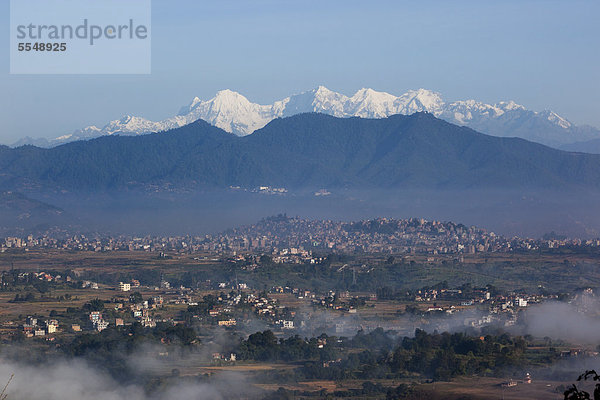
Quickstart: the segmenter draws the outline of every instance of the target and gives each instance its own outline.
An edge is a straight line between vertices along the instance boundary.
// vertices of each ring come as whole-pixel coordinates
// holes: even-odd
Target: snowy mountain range
[[[288,97],[269,105],[261,105],[252,102],[239,93],[229,90],[219,91],[211,100],[202,100],[196,97],[175,116],[164,120],[155,122],[144,118],[128,115],[110,122],[102,128],[91,126],[51,140],[25,138],[13,145],[33,144],[42,147],[51,147],[78,140],[85,140],[107,135],[138,135],[168,130],[186,125],[200,119],[238,136],[248,135],[261,128],[274,119],[309,112],[322,113],[340,117],[383,118],[396,114],[410,115],[416,112],[426,111],[437,117],[458,125],[467,126],[480,132],[495,136],[518,137],[554,147],[561,147],[566,145],[600,138],[600,130],[587,126],[577,126],[550,110],[539,112],[532,111],[512,101],[488,104],[472,100],[445,102],[439,93],[424,89],[412,90],[398,96],[369,89],[360,89],[350,97],[321,86],[315,89]]]

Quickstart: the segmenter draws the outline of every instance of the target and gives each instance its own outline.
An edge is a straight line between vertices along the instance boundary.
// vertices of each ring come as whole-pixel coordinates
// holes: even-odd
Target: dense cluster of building
[[[37,337],[44,336],[58,332],[59,322],[55,319],[51,319],[43,321],[40,321],[36,318],[32,316],[28,316],[25,323],[22,328],[24,333],[26,337]]]
[[[175,251],[189,253],[205,251],[230,254],[236,252],[271,251],[279,262],[293,262],[310,260],[314,249],[342,253],[347,252],[442,254],[469,254],[489,252],[509,252],[523,250],[554,249],[571,246],[600,247],[600,239],[587,240],[560,238],[531,239],[514,237],[506,238],[483,229],[450,222],[430,221],[415,218],[402,220],[382,218],[351,223],[346,223],[327,220],[308,220],[281,215],[264,219],[256,224],[226,231],[217,235],[170,237],[109,237],[77,235],[60,239],[49,236],[35,238],[31,235],[25,238],[11,237],[0,240],[0,251],[17,248],[31,249],[36,248],[49,248],[88,251],[149,251],[156,252]]]
[[[450,222],[429,221],[422,219],[411,219],[401,220],[382,218],[351,223],[345,223],[326,220],[308,220],[283,216],[278,216],[265,219],[256,224],[228,231],[215,236],[206,237],[202,245],[202,249],[219,252],[271,251],[277,259],[311,259],[311,250],[325,250],[342,253],[362,252],[373,253],[471,254],[486,252],[508,252],[522,250],[536,250],[542,248],[558,248],[566,246],[600,246],[600,240],[562,239],[553,239],[539,240],[514,237],[506,238],[476,227],[470,227]]]
[[[246,284],[238,284],[238,291],[233,290],[229,293],[221,293],[212,300],[212,304],[208,310],[208,315],[196,314],[192,317],[199,319],[207,318],[207,322],[224,327],[231,327],[236,326],[239,320],[245,321],[249,317],[242,311],[250,309],[255,316],[265,323],[276,329],[294,329],[294,324],[293,319],[295,312],[284,306],[279,304],[276,300],[263,293],[244,293],[239,290],[242,286],[247,290]]]

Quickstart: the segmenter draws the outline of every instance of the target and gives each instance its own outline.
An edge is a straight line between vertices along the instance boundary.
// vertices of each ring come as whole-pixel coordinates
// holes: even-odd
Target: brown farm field
[[[158,258],[156,253],[137,251],[127,252],[123,251],[101,252],[81,252],[51,249],[52,250],[33,250],[25,252],[8,252],[0,254],[0,271],[7,271],[13,268],[25,271],[35,271],[54,270],[59,271],[69,269],[73,270],[107,272],[113,271],[117,268],[121,270],[146,268],[150,269],[165,268],[176,271],[181,267],[187,267],[194,266],[198,267],[215,264],[207,257],[174,254],[167,258]]]
[[[421,388],[428,391],[432,391],[439,395],[455,398],[458,396],[468,396],[473,399],[479,399],[532,400],[549,400],[554,399],[558,400],[564,398],[563,392],[555,389],[560,385],[569,386],[574,382],[540,381],[533,380],[532,384],[527,384],[522,381],[517,381],[517,385],[512,387],[506,387],[502,385],[507,380],[496,378],[488,378],[472,377],[470,378],[462,378],[447,382],[439,382],[421,385]],[[589,390],[591,385],[580,385],[585,389]]]

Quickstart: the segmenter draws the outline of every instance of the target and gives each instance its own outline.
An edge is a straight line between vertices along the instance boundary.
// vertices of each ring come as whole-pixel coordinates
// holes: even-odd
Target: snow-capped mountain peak
[[[263,127],[273,119],[309,112],[323,113],[339,117],[383,118],[395,114],[412,114],[416,112],[426,111],[449,122],[470,127],[485,133],[498,136],[516,136],[554,146],[600,137],[600,131],[592,128],[580,129],[566,119],[551,111],[534,112],[513,101],[502,101],[495,104],[487,104],[474,100],[444,101],[440,93],[425,89],[410,90],[399,96],[369,88],[361,88],[350,97],[321,86],[314,89],[291,96],[267,105],[253,103],[240,93],[227,89],[217,92],[213,98],[205,101],[196,96],[173,117],[156,122],[144,118],[128,115],[108,123],[102,128],[91,126],[51,140],[48,147],[76,140],[89,139],[100,136],[116,134],[135,135],[163,131],[183,126],[200,119],[238,136],[248,135]],[[26,144],[25,140],[18,144]]]
[[[340,94],[331,90],[324,86],[321,85],[316,88],[308,92],[311,92],[315,94],[315,97],[326,97],[338,95]]]
[[[191,112],[198,104],[202,102],[202,100],[198,97],[194,97],[191,102],[187,105],[182,107],[180,110],[178,114],[179,116],[183,116]]]
[[[411,90],[397,98],[396,103],[402,114],[411,114],[416,112],[425,111],[432,113],[437,116],[442,110],[445,103],[440,94],[436,92],[424,89],[419,89],[417,90]]]
[[[245,97],[239,93],[228,89],[226,89],[217,92],[214,98],[212,99],[214,103],[217,103],[225,105],[233,105],[239,103],[250,104],[250,101]]]
[[[525,110],[525,107],[519,104],[518,104],[511,100],[512,101],[503,101],[496,103],[496,106],[504,111]]]
[[[572,125],[572,123],[550,110],[545,110],[540,113],[540,115],[544,117],[549,121],[565,129],[569,129]]]
[[[348,116],[358,116],[364,118],[382,118],[397,113],[394,103],[397,97],[385,92],[380,92],[367,88],[362,88],[355,93],[348,101],[346,113],[347,112]]]

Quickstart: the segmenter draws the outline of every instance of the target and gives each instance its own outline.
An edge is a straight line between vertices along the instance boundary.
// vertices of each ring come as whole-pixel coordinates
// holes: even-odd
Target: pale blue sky
[[[600,126],[600,1],[506,0],[500,1],[383,1],[321,0],[317,1],[247,0],[153,0],[152,51],[152,75],[32,76],[9,75],[9,0],[0,0],[0,64],[0,143],[11,143],[24,136],[55,137],[92,124],[101,125],[124,114],[138,115],[156,120],[172,116],[195,96],[211,98],[217,90],[228,88],[238,91],[253,101],[266,103],[321,85],[349,95],[363,86],[399,95],[409,89],[425,88],[441,92],[446,100],[473,98],[487,103],[512,99],[534,110],[552,109],[576,123]]]

